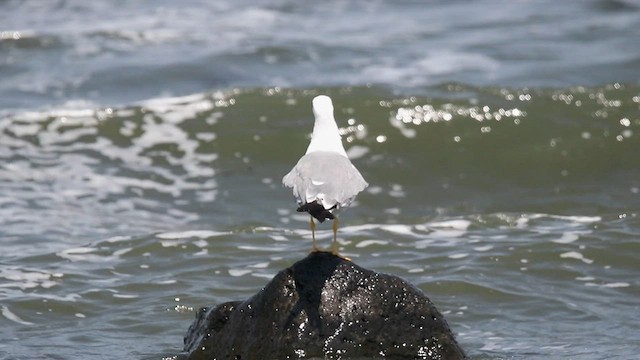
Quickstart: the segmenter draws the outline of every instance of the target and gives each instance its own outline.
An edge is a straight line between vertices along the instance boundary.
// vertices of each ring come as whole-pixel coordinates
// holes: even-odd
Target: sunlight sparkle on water
[[[447,122],[458,119],[471,119],[479,122],[492,121],[500,121],[508,118],[512,119],[516,125],[520,123],[520,118],[528,116],[526,112],[517,108],[502,109],[492,110],[488,105],[480,106],[462,106],[449,103],[435,107],[428,104],[420,106],[418,105],[410,107],[399,107],[390,119],[391,124],[400,130],[405,137],[410,138],[415,137],[415,130],[407,127],[413,125],[418,125],[430,123]],[[482,133],[490,133],[492,129],[490,126],[484,126],[480,129]],[[459,142],[461,138],[457,137],[454,141]]]

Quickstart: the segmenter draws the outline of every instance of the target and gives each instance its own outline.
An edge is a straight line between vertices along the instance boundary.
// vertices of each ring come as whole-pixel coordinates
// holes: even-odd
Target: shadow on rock
[[[442,315],[420,290],[396,276],[377,273],[325,252],[317,252],[281,271],[257,294],[245,301],[229,302],[213,307],[202,308],[197,314],[184,339],[184,352],[178,358],[193,360],[208,359],[292,359],[316,357],[331,359],[368,358],[403,359],[463,359],[464,355]]]

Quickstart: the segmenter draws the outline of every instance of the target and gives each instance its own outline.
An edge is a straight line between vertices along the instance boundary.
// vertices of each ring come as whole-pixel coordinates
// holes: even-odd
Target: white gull
[[[328,96],[321,95],[314,98],[312,102],[315,121],[310,143],[305,154],[294,167],[283,179],[283,185],[291,188],[299,206],[297,211],[310,213],[310,225],[313,240],[312,251],[319,251],[315,239],[315,226],[314,218],[322,223],[327,219],[333,220],[333,230],[334,236],[332,248],[332,253],[338,256],[337,233],[338,226],[337,211],[341,208],[349,205],[358,193],[365,189],[368,185],[360,173],[350,161],[343,146],[336,122],[333,115],[334,110],[332,102]]]

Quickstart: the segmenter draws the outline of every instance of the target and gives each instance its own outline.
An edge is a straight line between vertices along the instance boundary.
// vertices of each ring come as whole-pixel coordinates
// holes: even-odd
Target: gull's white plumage
[[[338,256],[338,219],[335,213],[342,207],[349,205],[360,191],[365,189],[368,185],[356,167],[352,165],[344,149],[336,121],[333,116],[333,105],[329,96],[321,95],[313,98],[313,113],[315,120],[311,137],[307,151],[289,173],[282,178],[282,184],[293,189],[293,193],[299,204],[298,211],[308,212],[311,217],[309,221],[313,243],[312,251],[319,251],[316,243],[314,218],[321,222],[327,219],[333,220],[333,238],[332,253]]]
[[[306,152],[296,165],[283,179],[283,185],[293,188],[293,193],[299,204],[311,203],[316,201],[326,209],[332,212],[350,203],[356,195],[367,187],[367,183],[359,172],[351,163],[342,144],[341,138],[338,127],[334,118],[332,101],[328,96],[320,95],[313,99],[313,111],[315,119],[311,140]]]
[[[319,251],[316,245],[314,218],[321,222],[327,219],[333,219],[333,240],[332,253],[339,256],[337,238],[338,220],[334,213],[341,208],[350,204],[357,194],[369,186],[360,173],[351,163],[342,144],[341,137],[333,113],[333,107],[331,99],[327,96],[322,95],[314,98],[312,102],[315,119],[311,141],[305,154],[288,174],[283,177],[283,185],[292,188],[299,205],[297,211],[309,212],[313,244],[312,251]]]
[[[341,138],[337,124],[334,117],[334,110],[332,102],[329,96],[321,95],[314,98],[312,102],[314,115],[315,119],[311,141],[307,149],[306,154],[316,151],[329,151],[338,153],[347,158],[346,152],[342,144]]]

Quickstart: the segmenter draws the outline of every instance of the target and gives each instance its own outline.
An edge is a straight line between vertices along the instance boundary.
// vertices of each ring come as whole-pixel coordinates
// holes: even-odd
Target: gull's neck
[[[316,151],[325,151],[336,152],[346,157],[347,155],[342,143],[337,124],[333,115],[333,108],[328,97],[323,97],[329,100],[328,106],[326,102],[319,104],[314,98],[314,109],[315,121],[311,141],[307,149],[306,154]]]

